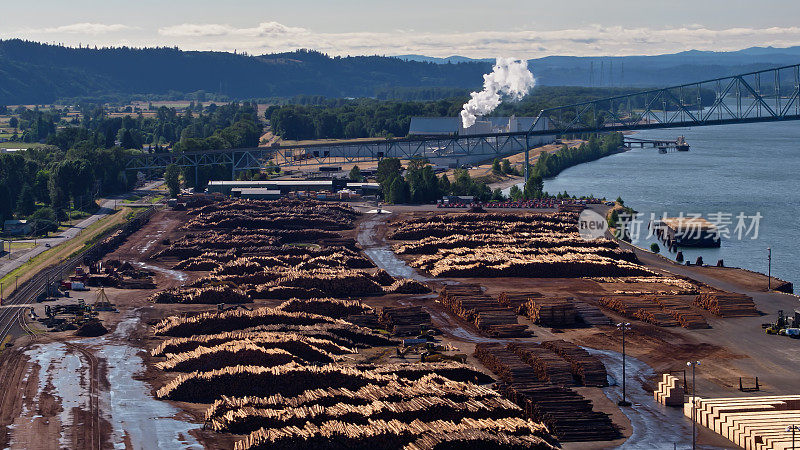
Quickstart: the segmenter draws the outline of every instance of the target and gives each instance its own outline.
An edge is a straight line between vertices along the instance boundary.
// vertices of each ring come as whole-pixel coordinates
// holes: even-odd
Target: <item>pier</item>
[[[642,139],[629,137],[625,137],[623,145],[627,148],[633,148],[638,146],[640,148],[649,147],[658,148],[659,152],[664,153],[670,150],[675,151],[688,151],[690,147],[683,136],[680,136],[674,140],[664,140]]]

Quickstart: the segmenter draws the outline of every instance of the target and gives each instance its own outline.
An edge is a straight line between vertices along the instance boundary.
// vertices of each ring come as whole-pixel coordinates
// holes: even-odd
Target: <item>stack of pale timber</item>
[[[420,306],[410,306],[406,307],[383,307],[378,321],[387,329],[398,335],[418,335],[425,328],[431,327],[431,316]]]
[[[527,314],[531,321],[545,326],[556,327],[568,327],[575,326],[577,319],[577,312],[572,302],[563,299],[549,298],[536,298],[529,300],[525,306]]]
[[[680,379],[668,373],[664,373],[661,380],[658,384],[657,388],[654,392],[654,399],[658,402],[666,406],[682,406],[684,401],[684,389],[683,384]]]
[[[474,356],[486,367],[494,373],[503,381],[511,384],[537,382],[539,378],[535,372],[534,368],[522,361],[518,356],[507,349],[502,344],[486,343],[481,343],[476,345]]]
[[[605,441],[617,439],[621,437],[620,431],[613,423],[607,414],[594,411],[592,402],[571,389],[546,383],[505,385],[502,391],[506,397],[523,407],[528,417],[546,424],[549,430],[562,442],[593,441]]]
[[[753,299],[747,295],[717,291],[718,292],[702,293],[695,298],[694,304],[704,309],[708,310],[714,314],[724,318],[733,317],[745,317],[758,315]]]
[[[611,325],[612,323],[611,319],[602,312],[598,307],[579,301],[577,302],[573,302],[575,308],[582,321],[587,325]]]
[[[800,394],[780,396],[746,397],[707,399],[691,396],[688,403],[684,404],[684,414],[690,418],[694,417],[698,423],[711,429],[745,450],[766,449],[792,449],[792,433],[785,431],[787,427],[800,423]]]
[[[690,305],[690,300],[678,296],[658,295],[652,297],[652,300],[657,303],[669,314],[679,322],[680,326],[689,329],[697,329],[710,328],[705,318]]]
[[[523,293],[513,293],[503,292],[497,297],[497,302],[502,305],[507,307],[521,315],[526,315],[525,306],[529,300],[542,297],[542,294],[537,292]]]
[[[535,370],[540,381],[546,381],[557,385],[568,386],[573,386],[575,383],[570,364],[552,351],[534,343],[510,343],[507,347]]]
[[[542,346],[554,352],[560,356],[570,364],[572,374],[580,379],[585,386],[592,386],[601,387],[608,386],[607,373],[605,368],[601,361],[584,349],[572,343],[562,340],[543,341]]]
[[[677,326],[678,322],[673,317],[662,310],[661,306],[646,298],[635,296],[609,296],[601,298],[600,303],[604,306],[609,308],[631,318],[635,318],[655,325],[664,327]]]
[[[465,320],[474,323],[477,328],[492,336],[499,337],[521,337],[530,336],[527,326],[518,324],[516,314],[506,307],[501,305],[494,299],[483,293],[481,286],[472,284],[446,286],[440,293],[439,300],[450,311]]]

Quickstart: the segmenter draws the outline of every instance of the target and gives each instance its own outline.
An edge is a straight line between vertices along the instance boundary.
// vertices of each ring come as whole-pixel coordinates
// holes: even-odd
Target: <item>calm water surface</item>
[[[693,261],[700,255],[706,264],[715,264],[718,259],[723,259],[726,265],[767,273],[767,248],[772,247],[772,274],[798,285],[800,281],[800,227],[798,220],[800,209],[800,122],[784,122],[648,131],[637,133],[634,137],[654,139],[672,139],[683,134],[691,147],[690,151],[661,154],[654,148],[635,149],[568,169],[554,179],[545,181],[545,189],[551,193],[567,191],[575,195],[590,194],[611,199],[621,196],[627,205],[642,213],[646,223],[653,212],[658,218],[665,212],[669,215],[700,213],[705,217],[719,212],[734,215],[729,230],[733,233],[738,222],[736,216],[743,212],[747,217],[761,213],[756,240],[752,232],[741,240],[733,236],[723,240],[720,249],[682,249],[685,256]],[[652,239],[645,240],[646,224],[639,245],[648,248]],[[753,220],[747,219],[744,224],[751,225]]]

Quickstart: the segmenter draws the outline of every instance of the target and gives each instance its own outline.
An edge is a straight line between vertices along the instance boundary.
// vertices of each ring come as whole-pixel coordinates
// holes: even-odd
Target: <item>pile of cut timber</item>
[[[701,293],[695,299],[694,304],[704,309],[708,310],[714,314],[724,318],[733,317],[741,317],[754,316],[758,315],[753,299],[747,295],[719,291],[708,293]]]
[[[525,337],[531,335],[527,326],[518,323],[516,313],[506,307],[501,305],[494,299],[483,293],[481,286],[472,284],[447,286],[440,292],[439,301],[451,312],[465,320],[474,323],[477,328],[494,337]]]
[[[610,296],[601,298],[600,302],[602,305],[629,317],[638,319],[652,324],[658,326],[666,327],[677,326],[678,322],[669,314],[664,311],[661,306],[646,298],[635,296]]]
[[[507,307],[521,315],[525,315],[525,305],[532,299],[541,298],[542,294],[537,292],[523,293],[516,293],[502,292],[497,298],[497,302],[502,305]]]
[[[679,322],[680,326],[689,329],[699,329],[710,328],[705,318],[690,305],[691,301],[679,296],[658,295],[652,297],[652,300],[657,303],[669,314]]]
[[[379,320],[380,324],[390,331],[397,335],[419,335],[423,328],[431,328],[431,315],[423,310],[422,306],[409,306],[407,307],[384,307],[381,312]]]
[[[676,377],[666,372],[659,383],[657,388],[654,392],[654,399],[665,406],[682,406],[684,401],[684,390],[683,383]]]
[[[580,379],[585,386],[590,386],[603,387],[608,386],[607,373],[605,368],[600,360],[575,344],[562,340],[543,341],[542,346],[556,353],[569,363],[571,368],[572,374]]]
[[[713,430],[743,449],[786,449],[793,448],[792,433],[786,431],[787,427],[800,423],[800,394],[779,396],[745,397],[708,399],[690,397],[690,402],[684,404],[684,414],[691,419],[694,415],[697,422]],[[696,399],[696,411],[692,410]]]
[[[607,316],[597,307],[583,302],[578,301],[573,303],[575,308],[582,321],[587,325],[611,325],[612,323],[611,319]]]
[[[515,354],[505,348],[502,344],[486,343],[481,343],[476,345],[474,355],[482,364],[493,372],[503,381],[507,383],[522,383],[537,382],[539,378],[534,369],[523,361]]]
[[[570,365],[562,358],[550,350],[533,343],[510,343],[507,347],[535,370],[540,381],[546,381],[557,385],[568,386],[572,386],[575,384]]]
[[[541,422],[545,423],[550,431],[562,442],[593,441],[606,441],[620,438],[621,434],[608,415],[601,412],[594,411],[592,401],[585,398],[570,388],[543,383],[531,383],[527,384],[517,384],[505,386],[502,390],[505,396],[523,408],[527,416]]]
[[[563,299],[549,298],[535,298],[529,300],[525,306],[526,312],[531,321],[545,326],[556,327],[568,327],[575,326],[577,319],[577,312],[572,302]]]

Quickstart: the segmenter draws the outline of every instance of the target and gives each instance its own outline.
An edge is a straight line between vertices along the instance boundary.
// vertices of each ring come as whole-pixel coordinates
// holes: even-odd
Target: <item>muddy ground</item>
[[[71,332],[38,334],[17,339],[12,348],[0,354],[0,448],[176,448],[231,448],[236,437],[207,433],[201,429],[205,406],[152,400],[154,392],[175,376],[154,369],[147,349],[156,345],[148,327],[167,315],[210,309],[207,305],[155,305],[146,301],[153,292],[193,281],[206,273],[172,271],[172,261],[154,261],[149,258],[164,247],[164,241],[184,234],[178,228],[184,222],[185,212],[162,211],[107,258],[135,262],[155,272],[156,290],[104,290],[120,312],[104,312],[99,316],[111,333],[99,338],[76,339]],[[683,370],[688,360],[701,360],[703,364],[697,374],[699,395],[728,396],[743,395],[737,390],[739,377],[750,380],[759,375],[763,394],[794,393],[800,389],[800,381],[791,371],[800,361],[800,341],[765,335],[759,326],[767,317],[721,319],[708,315],[711,330],[687,330],[679,328],[661,328],[635,321],[625,341],[632,375],[626,387],[634,399],[634,408],[624,411],[615,405],[621,393],[618,374],[621,336],[613,325],[560,330],[539,327],[520,317],[535,333],[529,340],[565,339],[600,352],[616,385],[604,389],[579,387],[581,394],[593,400],[596,409],[609,413],[628,439],[614,442],[567,444],[565,448],[655,448],[647,436],[663,436],[661,442],[686,440],[688,420],[652,401],[652,390],[660,373]],[[390,214],[365,214],[350,235],[359,241],[367,255],[392,274],[424,280],[437,289],[447,283],[478,283],[486,287],[489,293],[530,291],[588,299],[608,293],[615,286],[584,279],[471,279],[434,280],[412,270],[390,251],[385,239],[387,219],[435,212],[403,207]],[[652,268],[692,277],[716,287],[751,293],[760,309],[771,314],[778,307],[789,309],[797,303],[797,297],[760,291],[767,277],[747,271],[672,267],[669,262],[641,258]],[[476,343],[490,341],[471,325],[445,311],[433,296],[387,295],[362,299],[374,308],[397,304],[420,304],[431,314],[435,326],[442,331],[442,342],[451,345],[471,363],[490,374],[471,356]],[[701,443],[712,446],[726,446],[714,433],[700,432]],[[95,290],[78,295],[91,304],[98,294]],[[362,355],[375,360],[390,360],[387,354]],[[624,318],[603,310],[616,323]],[[258,302],[268,307],[279,302]]]

